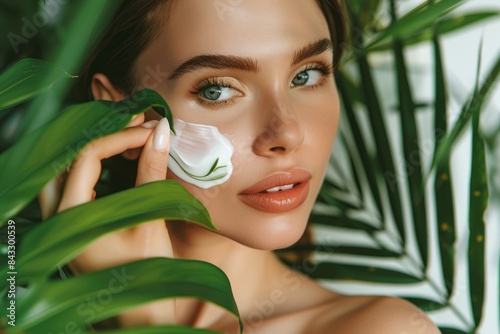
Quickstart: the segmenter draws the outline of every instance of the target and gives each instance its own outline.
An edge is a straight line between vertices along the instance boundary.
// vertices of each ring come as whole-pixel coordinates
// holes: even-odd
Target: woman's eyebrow
[[[292,66],[296,65],[302,61],[317,55],[321,54],[326,51],[329,50],[333,51],[333,45],[330,39],[325,38],[316,41],[307,45],[307,46],[303,47],[295,52],[293,58],[292,62]]]
[[[201,55],[192,58],[183,63],[169,76],[169,80],[175,79],[183,75],[201,68],[223,69],[230,68],[253,72],[258,72],[259,69],[257,63],[254,59],[236,56],[218,55]]]
[[[199,55],[188,60],[175,69],[173,73],[169,76],[168,80],[176,79],[183,75],[202,68],[221,69],[225,69],[229,68],[242,70],[252,72],[259,72],[259,67],[257,61],[251,58],[227,55]],[[297,50],[293,54],[292,66],[297,64],[306,59],[322,53],[328,50],[333,50],[332,43],[329,39],[325,38],[309,44]]]

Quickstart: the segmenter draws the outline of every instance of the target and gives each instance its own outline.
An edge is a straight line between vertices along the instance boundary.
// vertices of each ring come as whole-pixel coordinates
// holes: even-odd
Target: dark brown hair
[[[124,0],[116,15],[81,73],[80,90],[84,95],[83,100],[93,99],[89,88],[94,74],[99,73],[105,74],[116,87],[127,95],[131,94],[133,89],[137,84],[135,65],[138,58],[145,49],[154,42],[159,35],[161,28],[169,19],[175,0]],[[334,67],[338,65],[342,55],[346,37],[345,17],[341,0],[316,0],[325,17],[329,27],[334,49]]]

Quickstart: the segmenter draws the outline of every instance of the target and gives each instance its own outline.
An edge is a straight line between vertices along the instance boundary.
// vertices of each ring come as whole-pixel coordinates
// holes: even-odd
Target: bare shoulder
[[[332,304],[336,304],[336,309],[344,309],[342,313],[335,312],[329,314],[323,314],[321,323],[323,328],[322,333],[351,333],[355,334],[360,333],[383,334],[439,334],[440,332],[434,324],[425,313],[412,304],[404,300],[390,297],[356,296],[343,296],[336,299]]]

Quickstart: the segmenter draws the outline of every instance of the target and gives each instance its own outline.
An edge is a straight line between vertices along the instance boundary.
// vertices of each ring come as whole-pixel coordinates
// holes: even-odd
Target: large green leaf
[[[147,184],[111,195],[64,211],[52,217],[43,223],[27,232],[23,237],[17,252],[17,283],[24,283],[37,278],[51,274],[57,266],[68,262],[94,240],[106,233],[131,227],[140,223],[157,219],[179,220],[195,222],[212,229],[216,229],[203,205],[178,183],[170,180],[164,180]],[[6,267],[1,273],[7,272]]]
[[[78,328],[83,329],[87,322],[96,322],[118,314],[124,311],[139,305],[164,298],[181,297],[192,297],[212,302],[239,317],[238,309],[231,293],[230,283],[225,274],[217,267],[209,263],[201,261],[163,258],[151,258],[58,281],[39,281],[29,287],[25,293],[18,297],[17,304],[18,313],[15,330],[11,330],[10,333],[47,333],[51,331],[64,331],[67,323],[74,322]],[[93,300],[98,303],[99,308],[94,308],[88,303]]]
[[[168,118],[173,131],[172,117],[168,106],[161,96],[152,90],[145,89],[120,102],[102,101],[94,101],[76,105],[69,108],[53,120],[31,133],[0,155],[0,166],[2,166],[2,173],[0,181],[0,224],[17,213],[28,203],[32,200],[45,184],[63,172],[73,161],[86,144],[99,137],[119,131],[127,125],[134,115],[141,113],[152,107],[156,107]]]
[[[70,74],[48,62],[40,60],[27,58],[20,61],[10,67],[0,75],[0,110],[11,107],[28,100],[48,90],[61,78],[73,78]]]

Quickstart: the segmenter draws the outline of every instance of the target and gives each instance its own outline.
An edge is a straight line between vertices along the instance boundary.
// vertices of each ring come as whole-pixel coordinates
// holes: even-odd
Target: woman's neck
[[[170,222],[168,226],[175,257],[180,258],[202,260],[213,264],[223,270],[230,280],[233,293],[238,305],[239,310],[242,315],[254,307],[252,302],[269,296],[272,291],[282,283],[278,280],[283,271],[287,269],[283,266],[272,252],[253,249],[240,244],[232,240],[194,224],[179,222]],[[187,322],[192,323],[202,318],[214,319],[214,311],[223,314],[227,312],[190,300],[179,303],[182,307],[178,308],[177,317],[182,323]],[[206,317],[209,312],[210,317]]]

